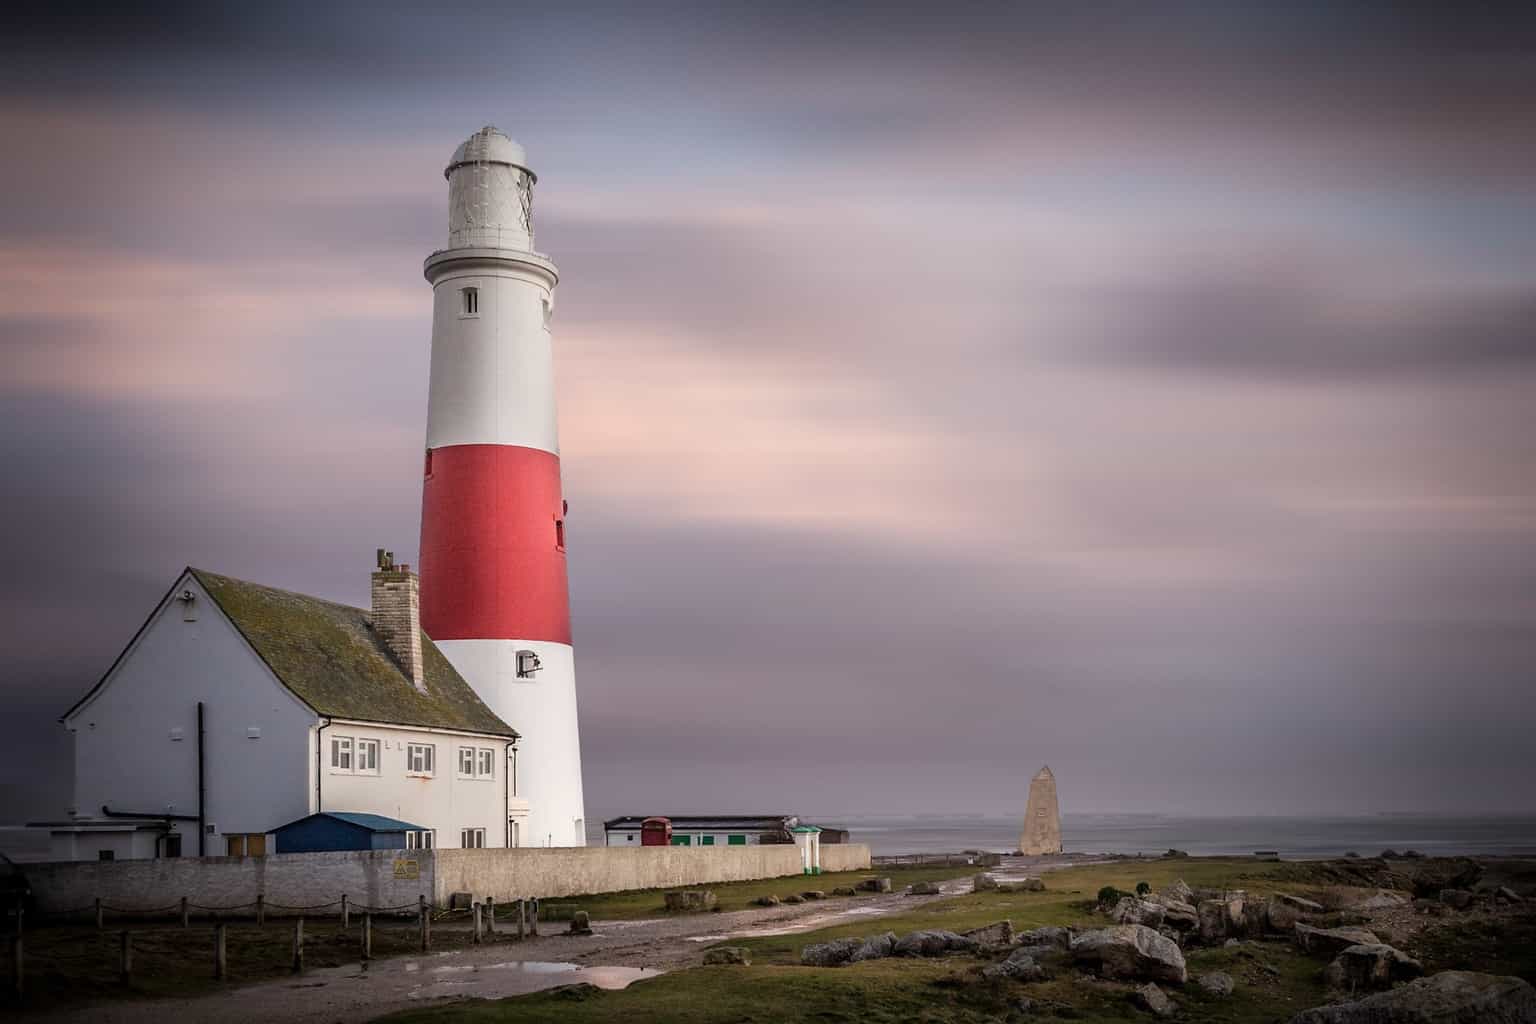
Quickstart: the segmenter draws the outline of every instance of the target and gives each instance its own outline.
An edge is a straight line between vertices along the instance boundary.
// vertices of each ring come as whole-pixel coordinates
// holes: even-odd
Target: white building
[[[182,573],[102,679],[61,719],[75,737],[75,803],[64,821],[34,823],[51,831],[54,859],[102,859],[188,855],[259,855],[268,851],[267,832],[318,810],[384,815],[423,826],[408,842],[442,847],[528,845],[528,802],[519,796],[517,733],[486,706],[418,625],[418,577],[381,554],[379,570],[372,575],[372,612],[190,568]]]

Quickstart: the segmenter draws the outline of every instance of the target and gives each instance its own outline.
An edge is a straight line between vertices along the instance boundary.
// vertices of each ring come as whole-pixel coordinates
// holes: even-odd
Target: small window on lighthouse
[[[561,550],[565,550],[565,536],[563,519],[557,519],[555,522],[555,534],[557,549]]]
[[[474,287],[461,288],[461,316],[478,316],[478,288]]]

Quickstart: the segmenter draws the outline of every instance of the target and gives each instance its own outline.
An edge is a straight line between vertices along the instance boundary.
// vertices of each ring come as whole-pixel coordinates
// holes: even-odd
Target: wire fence
[[[239,924],[240,954],[249,960],[242,966],[261,974],[285,967],[295,973],[304,971],[306,944],[323,935],[327,959],[336,960],[337,942],[354,943],[355,957],[365,963],[374,957],[376,935],[388,945],[388,952],[428,951],[432,946],[434,924],[459,921],[470,927],[453,931],[456,942],[518,941],[538,935],[540,900],[524,899],[497,904],[494,900],[472,901],[467,906],[436,908],[423,893],[414,902],[386,905],[355,902],[344,894],[333,900],[303,905],[270,903],[262,896],[241,904],[200,904],[185,897],[173,904],[151,907],[123,907],[98,899],[87,905],[39,912],[18,901],[4,910],[5,983],[12,997],[24,998],[29,974],[80,976],[112,973],[120,985],[131,988],[146,958],[182,969],[202,951],[208,956],[214,981],[230,978],[229,942],[232,928]],[[282,924],[267,923],[268,910],[283,912]],[[179,924],[164,919],[179,914]],[[290,938],[274,941],[280,932]],[[202,927],[192,928],[195,916]]]

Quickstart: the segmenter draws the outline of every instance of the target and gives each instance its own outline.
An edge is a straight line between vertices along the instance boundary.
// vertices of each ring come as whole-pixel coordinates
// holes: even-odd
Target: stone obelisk
[[[1020,839],[1020,852],[1026,855],[1041,855],[1062,853],[1062,847],[1059,808],[1054,776],[1048,766],[1044,766],[1031,780],[1025,818]]]

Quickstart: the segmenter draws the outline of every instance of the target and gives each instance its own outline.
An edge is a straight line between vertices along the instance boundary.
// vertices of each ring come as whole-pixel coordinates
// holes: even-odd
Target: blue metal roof
[[[426,831],[425,827],[378,814],[355,812],[336,812],[332,811],[309,815],[280,827],[276,831],[304,822],[316,817],[328,817],[375,832]]]

